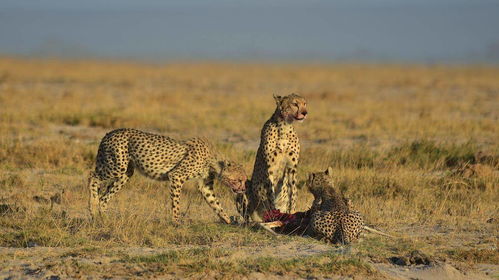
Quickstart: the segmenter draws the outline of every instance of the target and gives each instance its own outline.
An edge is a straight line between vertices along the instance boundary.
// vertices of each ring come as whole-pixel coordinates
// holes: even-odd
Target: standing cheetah
[[[135,169],[139,170],[145,176],[156,180],[165,181],[171,186],[171,193],[173,213],[173,221],[178,224],[179,218],[179,209],[180,195],[183,184],[190,179],[196,179],[200,191],[209,205],[223,221],[230,224],[230,219],[225,213],[213,192],[213,181],[217,176],[223,184],[231,188],[234,192],[239,193],[245,191],[246,176],[242,166],[235,163],[217,159],[210,144],[205,139],[195,138],[185,141],[179,141],[163,136],[132,129],[117,129],[106,134],[100,144],[98,151],[95,171],[90,174],[88,186],[90,191],[89,209],[93,217],[100,211],[105,211],[109,201],[126,183],[133,174]]]
[[[276,209],[284,212],[291,213],[295,211],[296,197],[297,192],[296,183],[296,174],[300,151],[300,143],[293,125],[295,121],[301,122],[307,117],[306,100],[297,94],[291,94],[287,96],[274,96],[276,103],[276,109],[270,119],[266,121],[261,132],[261,141],[257,153],[251,180],[245,194],[238,195],[236,203],[238,210],[247,222],[251,219],[256,222],[262,221],[263,214],[269,210]]]
[[[357,240],[364,229],[371,232],[390,237],[391,236],[366,226],[360,213],[352,209],[352,203],[334,190],[332,179],[332,168],[330,167],[324,172],[314,173],[310,174],[307,183],[308,188],[314,196],[314,201],[310,210],[311,217],[310,222],[310,227],[314,234],[325,239],[328,242],[346,244]]]

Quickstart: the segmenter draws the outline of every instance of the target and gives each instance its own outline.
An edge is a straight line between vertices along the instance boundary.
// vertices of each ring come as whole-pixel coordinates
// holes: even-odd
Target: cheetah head
[[[326,200],[334,201],[335,207],[346,209],[350,209],[354,207],[351,201],[335,190],[333,182],[333,171],[331,167],[328,167],[325,171],[310,174],[306,183],[307,187],[314,197],[314,202],[322,202]]]
[[[301,122],[306,119],[307,113],[307,107],[306,109],[307,104],[305,99],[297,94],[293,94],[295,93],[285,96],[279,96],[273,95],[277,106],[276,110],[280,115],[287,123],[291,123],[295,121]]]
[[[326,195],[330,195],[330,192],[335,192],[331,186],[333,185],[333,181],[332,174],[333,172],[330,166],[326,171],[314,173],[310,174],[306,183],[309,190],[314,196],[314,198],[319,199]]]
[[[245,171],[243,167],[239,164],[232,161],[223,161],[219,163],[221,167],[220,178],[219,178],[222,184],[230,188],[234,192],[239,194],[245,192],[247,183],[247,176]]]

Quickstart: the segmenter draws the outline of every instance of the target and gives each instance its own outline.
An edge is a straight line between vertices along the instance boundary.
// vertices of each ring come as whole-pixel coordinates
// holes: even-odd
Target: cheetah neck
[[[293,133],[294,132],[294,128],[292,124],[285,121],[280,112],[277,108],[270,120],[270,121],[276,125],[278,133],[278,138],[281,139],[287,139],[289,134]]]
[[[320,197],[314,197],[314,200],[310,209],[313,212],[320,210],[321,210],[322,200],[322,198]]]
[[[213,158],[210,163],[208,171],[209,173],[208,175],[210,179],[215,179],[215,178],[219,180],[222,178],[223,167],[223,160]]]
[[[324,194],[321,200],[320,210],[325,211],[332,211],[341,210],[348,211],[348,207],[345,201],[341,195],[336,192],[331,192],[333,193]]]

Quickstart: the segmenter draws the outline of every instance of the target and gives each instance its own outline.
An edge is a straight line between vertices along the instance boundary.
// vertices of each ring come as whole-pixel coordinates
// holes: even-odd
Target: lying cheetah
[[[310,174],[307,183],[309,189],[314,196],[314,201],[310,211],[311,215],[310,226],[314,234],[319,237],[323,237],[326,241],[344,244],[356,241],[364,229],[374,233],[390,237],[391,236],[366,226],[360,213],[352,209],[352,203],[334,190],[332,179],[332,168],[330,167],[324,172],[314,173]]]
[[[276,109],[272,116],[264,125],[261,132],[261,141],[257,153],[252,176],[251,181],[245,193],[237,196],[236,202],[238,210],[247,223],[250,218],[256,222],[262,221],[263,214],[268,210],[277,209],[283,212],[291,213],[295,211],[297,189],[296,186],[296,175],[297,165],[299,160],[300,148],[299,140],[292,124],[296,121],[301,122],[307,117],[306,100],[297,94],[291,94],[287,96],[274,96],[276,103]]]
[[[173,221],[178,224],[179,218],[179,209],[180,195],[183,184],[190,179],[196,179],[200,191],[209,205],[223,221],[230,224],[230,219],[225,213],[213,192],[213,181],[217,176],[222,183],[237,193],[244,192],[247,177],[241,165],[231,162],[222,160],[218,160],[211,146],[206,140],[195,138],[185,141],[179,141],[163,136],[132,129],[117,129],[106,134],[100,144],[98,151],[95,171],[90,174],[88,186],[90,190],[89,208],[93,217],[99,212],[106,210],[109,201],[126,183],[133,174],[135,169],[139,170],[145,176],[156,180],[165,181],[171,186],[171,193],[173,213]]]

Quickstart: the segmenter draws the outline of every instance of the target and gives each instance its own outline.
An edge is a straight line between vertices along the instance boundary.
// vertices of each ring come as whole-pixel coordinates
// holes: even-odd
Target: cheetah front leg
[[[289,198],[287,207],[288,209],[288,213],[295,213],[296,211],[297,191],[297,185],[296,174],[297,170],[295,165],[287,170]]]
[[[225,223],[230,224],[231,222],[230,218],[228,216],[224,211],[220,204],[219,200],[216,197],[213,191],[213,184],[214,182],[212,177],[210,175],[210,177],[204,180],[198,180],[198,189],[201,193],[208,204]]]
[[[289,186],[288,179],[286,175],[284,175],[277,185],[277,190],[274,196],[274,209],[277,209],[284,213],[289,213]]]
[[[267,193],[268,200],[267,211],[277,209],[284,211],[284,209],[281,209],[282,206],[280,202],[282,201],[282,195],[283,187],[285,187],[285,183],[286,179],[284,175],[283,168],[282,164],[280,162],[279,154],[275,152],[275,158],[279,159],[278,163],[273,165],[269,166],[267,173],[267,177],[264,182],[264,188],[266,189]]]
[[[92,218],[95,218],[99,210],[99,189],[102,185],[102,181],[98,178],[95,172],[91,172],[88,181],[88,187],[90,192],[89,201],[89,210]]]
[[[111,198],[128,182],[129,178],[130,178],[128,174],[122,174],[121,176],[114,179],[114,180],[107,189],[105,193],[100,197],[99,202],[99,207],[101,212],[105,212],[107,209],[108,204]]]
[[[295,208],[297,196],[296,177],[295,175],[296,173],[295,169],[287,167],[283,173],[283,178],[281,182],[279,182],[280,189],[277,196],[275,200],[275,207],[283,212],[288,213],[295,213]]]
[[[236,197],[236,207],[238,212],[246,223],[249,221],[249,210],[250,208],[248,196],[246,193],[242,193],[244,194],[237,194]]]

